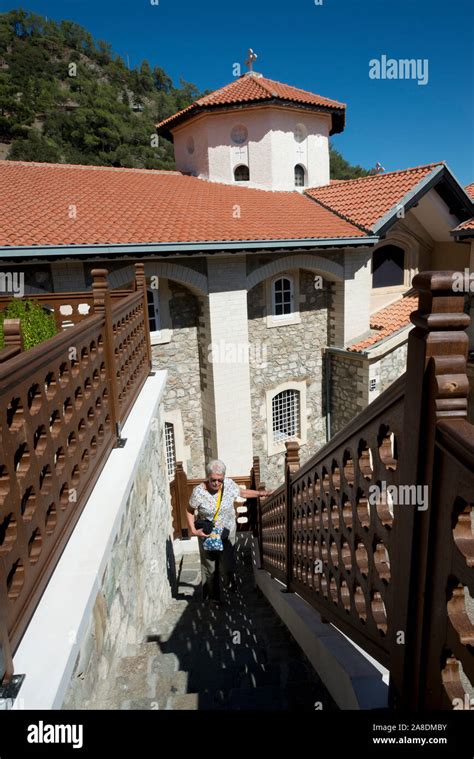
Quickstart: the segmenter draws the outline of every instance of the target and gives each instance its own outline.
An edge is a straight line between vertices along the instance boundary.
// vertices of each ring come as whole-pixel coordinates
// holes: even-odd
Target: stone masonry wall
[[[107,680],[114,676],[114,666],[122,656],[126,655],[127,645],[141,643],[171,601],[171,590],[168,566],[172,541],[171,509],[164,451],[163,406],[161,402],[149,433],[103,578],[95,602],[88,629],[84,637],[67,694],[62,709],[86,709],[88,701],[106,686]]]
[[[300,302],[301,324],[267,328],[265,316],[265,281],[248,292],[248,303],[253,444],[253,455],[260,456],[261,478],[267,487],[274,488],[281,484],[284,478],[284,452],[268,456],[267,432],[266,391],[286,381],[305,381],[307,388],[307,442],[300,450],[301,463],[307,461],[325,442],[324,385],[322,352],[327,343],[328,329],[328,306],[329,290],[326,281],[322,290],[314,290],[314,274],[306,271],[300,271]],[[266,358],[266,366],[262,366],[261,357]]]
[[[331,438],[353,419],[366,405],[365,395],[360,385],[364,375],[364,362],[362,358],[346,358],[343,354],[330,353],[331,371],[330,389],[331,397]]]
[[[170,294],[169,306],[172,331],[171,342],[152,346],[153,367],[168,370],[168,376],[164,399],[164,405],[166,412],[179,408],[182,414],[185,446],[189,446],[190,458],[182,463],[189,478],[202,476],[204,452],[202,406],[201,400],[200,365],[198,339],[199,299],[185,287],[168,279]]]
[[[379,390],[381,394],[387,388],[406,371],[407,355],[407,351],[408,343],[406,342],[384,356],[379,360]]]

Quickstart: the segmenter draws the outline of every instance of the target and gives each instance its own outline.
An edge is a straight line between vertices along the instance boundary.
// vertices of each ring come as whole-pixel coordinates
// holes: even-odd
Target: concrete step
[[[168,710],[200,710],[199,700],[200,702],[200,695],[196,693],[190,693],[186,694],[180,694],[168,696],[165,709]]]
[[[148,632],[147,640],[126,649],[127,656],[120,661],[112,690],[97,708],[118,708],[130,710],[278,710],[315,711],[315,703],[321,702],[326,709],[328,695],[291,635],[254,583],[249,546],[239,538],[237,586],[234,592],[222,591],[223,607],[211,607],[200,598],[200,562],[198,554],[184,554],[180,569],[179,598],[173,600]]]
[[[137,699],[143,699],[160,702],[169,695],[178,694],[183,694],[187,692],[188,678],[188,674],[181,671],[171,673],[164,672],[157,674],[151,679],[141,679],[137,677],[128,678],[120,677],[116,678],[114,689],[121,702],[124,698]]]

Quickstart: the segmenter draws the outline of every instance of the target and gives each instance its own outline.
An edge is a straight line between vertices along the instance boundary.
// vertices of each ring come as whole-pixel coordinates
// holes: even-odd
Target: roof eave
[[[460,205],[466,209],[467,218],[474,210],[474,205],[470,197],[445,163],[437,166],[427,175],[394,206],[375,224],[372,230],[375,235],[383,236],[388,230],[399,218],[398,213],[402,207],[405,213],[415,206],[424,195],[439,184],[440,182],[445,181],[449,189],[459,201]],[[472,211],[468,210],[471,205]]]
[[[319,238],[285,239],[228,241],[145,243],[121,244],[57,245],[31,246],[0,246],[0,257],[18,257],[27,254],[40,254],[52,256],[63,256],[68,252],[76,255],[107,254],[180,253],[207,252],[230,250],[257,250],[274,248],[289,247],[299,248],[303,247],[332,248],[336,247],[373,246],[380,240],[376,235],[365,237]]]
[[[467,238],[471,237],[474,238],[474,229],[466,229],[464,230],[452,230],[450,231],[450,235],[456,238]]]
[[[225,110],[240,110],[244,108],[253,108],[257,107],[277,105],[290,107],[308,111],[324,113],[331,116],[331,128],[329,134],[331,135],[342,132],[345,127],[345,117],[346,109],[342,104],[340,108],[331,106],[317,105],[287,100],[283,98],[275,97],[266,99],[247,102],[210,104],[203,106],[197,104],[191,109],[174,117],[165,125],[160,128],[158,124],[156,127],[157,134],[173,142],[173,135],[171,130],[175,129],[179,125],[194,118],[197,114],[213,113]]]

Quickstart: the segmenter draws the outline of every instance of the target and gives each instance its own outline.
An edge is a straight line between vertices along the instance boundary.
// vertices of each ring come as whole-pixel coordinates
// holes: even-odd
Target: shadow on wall
[[[178,581],[177,577],[175,557],[173,549],[173,543],[171,537],[168,537],[166,543],[166,559],[167,575],[168,581],[170,585],[172,597],[176,599],[178,592]]]

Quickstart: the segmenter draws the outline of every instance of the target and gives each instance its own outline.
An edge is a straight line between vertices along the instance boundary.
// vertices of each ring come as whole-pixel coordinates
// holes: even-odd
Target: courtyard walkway
[[[249,535],[240,533],[237,545],[238,571],[237,590],[224,594],[224,605],[219,608],[210,608],[200,600],[200,573],[199,554],[185,554],[179,577],[178,593],[149,636],[149,642],[130,648],[130,655],[120,661],[116,676],[106,692],[85,707],[102,709],[235,710],[293,710],[313,712],[317,709],[338,709],[309,662],[259,590],[254,586]]]

